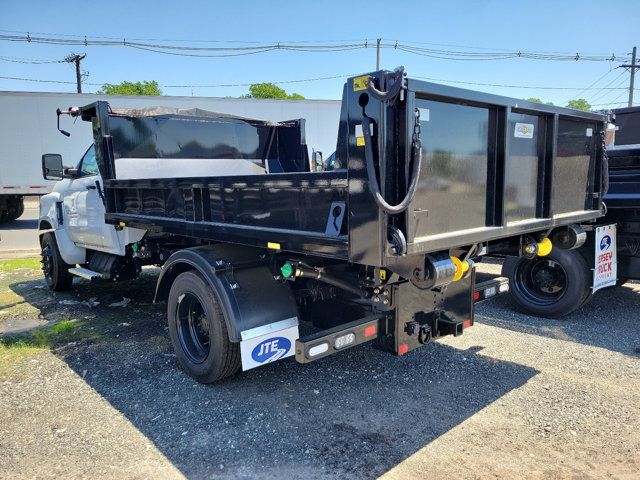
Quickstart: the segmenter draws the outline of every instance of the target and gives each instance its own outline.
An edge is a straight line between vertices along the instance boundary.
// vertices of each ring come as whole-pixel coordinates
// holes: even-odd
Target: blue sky
[[[0,5],[0,33],[21,32],[173,40],[167,43],[189,45],[229,45],[203,41],[239,42],[370,41],[382,36],[388,42],[400,41],[450,45],[436,48],[470,51],[501,50],[546,51],[588,54],[627,54],[635,44],[640,46],[640,2],[634,1],[503,1],[482,0],[465,2],[421,1],[257,1],[236,0],[232,2],[196,1],[166,2],[146,0],[97,2],[68,0],[63,2],[3,0]],[[375,49],[320,53],[278,51],[230,58],[185,58],[118,47],[48,45],[0,41],[0,57],[52,60],[61,58],[73,51],[88,54],[82,68],[90,73],[87,83],[116,83],[123,80],[157,80],[161,85],[184,84],[235,84],[312,78],[366,72],[375,69]],[[616,68],[620,62],[554,61],[519,59],[483,61],[459,61],[429,58],[385,48],[382,52],[382,67],[391,69],[404,64],[410,76],[493,84],[559,87],[586,87],[602,77],[595,87],[628,87],[628,75]],[[553,90],[457,85],[519,98],[534,96],[562,105],[577,94],[595,104],[626,101],[628,94],[622,90]],[[66,64],[31,65],[0,60],[0,76],[70,81],[75,79],[71,66]],[[343,78],[281,86],[310,98],[340,99]],[[222,88],[162,88],[165,95],[238,96],[247,92],[247,87]],[[0,79],[0,90],[53,91],[75,92],[74,85],[38,83]],[[99,86],[86,85],[83,91],[94,92]]]

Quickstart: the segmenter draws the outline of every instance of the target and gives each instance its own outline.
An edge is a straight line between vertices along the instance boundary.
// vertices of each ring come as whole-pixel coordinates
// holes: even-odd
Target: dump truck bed
[[[600,216],[604,178],[602,174],[604,115],[566,109],[407,79],[399,96],[392,101],[378,99],[367,90],[366,81],[375,82],[381,89],[394,87],[388,71],[349,79],[344,88],[334,171],[310,172],[302,121],[269,125],[257,124],[245,119],[212,122],[209,116],[178,117],[170,115],[140,118],[111,114],[103,101],[83,108],[83,119],[93,119],[98,162],[103,176],[108,223],[216,241],[236,243],[345,260],[360,264],[386,266],[397,264],[400,257],[410,257],[596,219]],[[211,161],[211,175],[195,177],[186,169],[182,178],[118,179],[119,159],[126,158],[130,169],[136,158],[157,158],[161,170],[163,157],[192,159],[196,156]],[[412,168],[416,161],[414,136],[417,128],[422,145],[417,189],[404,212],[388,213],[373,200],[364,144],[370,140],[381,193],[390,203],[399,202],[410,190]],[[257,175],[236,175],[216,170],[214,158],[222,154],[230,159],[260,161],[268,173]],[[209,150],[194,148],[194,128],[198,138],[209,142]],[[364,116],[373,126],[368,141],[363,132]],[[171,141],[170,155],[162,146]]]
[[[607,148],[607,152],[609,168],[609,191],[605,197],[605,201],[608,208],[619,209],[640,209],[640,107],[628,107],[610,111],[615,121],[615,144]]]

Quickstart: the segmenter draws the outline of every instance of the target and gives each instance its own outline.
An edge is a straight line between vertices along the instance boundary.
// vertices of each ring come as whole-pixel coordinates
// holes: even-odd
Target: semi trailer
[[[1,91],[0,96],[0,110],[11,113],[0,118],[0,223],[13,221],[22,215],[25,197],[38,197],[51,192],[52,184],[43,180],[40,165],[32,160],[48,152],[57,152],[68,158],[80,158],[87,148],[87,138],[91,138],[91,125],[82,121],[74,127],[74,135],[68,138],[59,134],[51,120],[51,112],[62,106],[83,105],[100,100],[108,101],[113,108],[144,108],[148,107],[189,108],[199,108],[233,115],[250,116],[260,119],[279,120],[296,117],[306,117],[307,140],[310,148],[328,154],[334,150],[341,102],[333,100],[277,100],[244,98],[240,99],[207,97],[109,95],[38,92],[13,92]]]
[[[475,262],[485,255],[501,253],[532,258],[580,246],[582,229],[601,216],[606,180],[603,159],[604,116],[413,80],[401,68],[349,78],[344,87],[335,153],[329,169],[312,171],[303,120],[264,121],[195,110],[121,112],[100,101],[65,112],[92,124],[94,143],[75,167],[64,167],[60,154],[42,156],[43,177],[58,180],[51,194],[42,197],[39,227],[45,279],[52,290],[70,289],[74,276],[97,282],[128,280],[138,275],[143,265],[160,265],[154,301],[166,301],[169,334],[179,363],[194,379],[205,383],[291,356],[300,363],[312,362],[366,342],[400,356],[446,335],[460,335],[474,323],[474,301],[484,294],[475,284]]]
[[[509,279],[510,291],[516,305],[526,312],[539,316],[559,318],[569,314],[589,301],[595,292],[603,288],[622,284],[629,280],[640,280],[640,107],[631,107],[608,111],[609,121],[607,130],[606,153],[608,168],[608,191],[604,197],[606,215],[585,229],[586,242],[580,247],[572,250],[556,249],[546,258],[529,259],[514,257],[507,258],[503,265],[503,275]]]

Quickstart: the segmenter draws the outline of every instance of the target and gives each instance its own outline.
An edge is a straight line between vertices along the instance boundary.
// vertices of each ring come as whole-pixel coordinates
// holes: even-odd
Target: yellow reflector
[[[357,137],[356,138],[356,145],[360,147],[365,146],[365,141],[364,136],[359,136]]]
[[[552,243],[549,238],[545,237],[542,241],[537,244],[538,248],[537,256],[542,256],[548,256],[551,252],[553,247]]]
[[[281,245],[279,243],[273,242],[268,242],[267,247],[270,249],[279,250],[281,249]]]
[[[386,280],[387,274],[386,270],[382,269],[380,269],[380,280]]]
[[[125,223],[126,222],[119,222],[119,226],[123,228],[126,226]]]

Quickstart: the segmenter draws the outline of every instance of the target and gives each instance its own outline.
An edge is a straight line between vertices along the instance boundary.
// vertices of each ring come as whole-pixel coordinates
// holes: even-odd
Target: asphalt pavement
[[[39,253],[39,245],[37,232],[39,211],[38,210],[38,203],[32,200],[25,203],[25,213],[18,219],[12,222],[5,224],[0,224],[0,259],[5,258],[9,258],[37,256]]]
[[[158,269],[146,269],[142,278],[131,282],[98,284],[76,281],[70,293],[48,292],[35,259],[0,268],[0,321],[10,323],[30,321],[58,327],[49,347],[38,342],[47,337],[41,328],[31,341],[39,348],[0,348],[0,478],[95,478],[258,479],[267,478],[367,480],[382,476],[389,479],[511,478],[528,479],[555,478],[640,478],[640,316],[640,283],[599,291],[589,304],[560,322],[515,313],[508,297],[496,298],[478,305],[475,325],[459,337],[449,337],[399,358],[365,344],[305,366],[288,359],[242,373],[213,385],[199,385],[179,369],[168,338],[165,305],[151,303]],[[482,265],[484,272],[498,274],[500,265]]]

